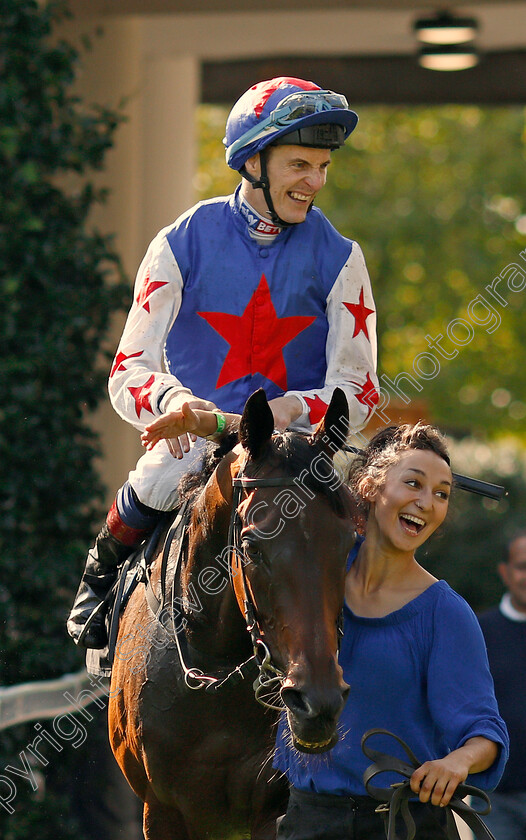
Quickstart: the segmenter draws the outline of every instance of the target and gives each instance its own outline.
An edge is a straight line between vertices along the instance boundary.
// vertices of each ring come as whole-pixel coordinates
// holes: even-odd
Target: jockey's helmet
[[[291,224],[278,217],[273,205],[267,171],[266,148],[272,145],[286,144],[333,150],[342,146],[357,124],[358,115],[350,109],[345,96],[322,88],[310,81],[292,77],[278,77],[256,84],[244,93],[233,107],[227,119],[225,136],[223,140],[226,150],[226,159],[228,166],[237,171],[256,188],[262,188],[272,221],[280,227],[287,227]],[[245,166],[247,159],[260,153],[261,174],[258,180],[249,174]]]
[[[292,77],[278,77],[273,79],[257,83],[244,93],[233,107],[227,120],[225,136],[223,140],[226,150],[226,161],[231,168],[240,171],[248,158],[271,144],[283,143],[321,148],[335,149],[341,146],[356,126],[358,119],[357,114],[350,109],[345,96],[322,88],[312,82]]]

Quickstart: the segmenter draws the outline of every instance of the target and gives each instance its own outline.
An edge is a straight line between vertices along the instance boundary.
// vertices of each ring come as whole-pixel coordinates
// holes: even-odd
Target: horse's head
[[[337,389],[323,420],[312,437],[290,432],[273,435],[273,417],[263,391],[256,392],[247,402],[240,426],[240,440],[244,451],[234,466],[234,483],[241,489],[234,503],[237,513],[237,566],[232,580],[240,607],[254,609],[255,633],[261,640],[263,650],[281,678],[280,696],[286,708],[294,745],[303,752],[320,752],[331,748],[337,740],[337,722],[349,691],[337,660],[338,642],[338,624],[343,602],[346,559],[355,538],[352,500],[349,492],[333,470],[332,457],[344,441],[348,426],[348,408],[344,393]]]

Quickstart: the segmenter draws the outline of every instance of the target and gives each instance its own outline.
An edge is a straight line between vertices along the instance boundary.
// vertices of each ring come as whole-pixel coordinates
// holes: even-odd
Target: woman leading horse
[[[377,433],[353,464],[351,485],[362,510],[364,536],[357,539],[348,560],[345,584],[344,631],[339,660],[352,691],[340,720],[347,733],[321,762],[291,748],[287,722],[281,725],[274,766],[287,774],[292,787],[288,809],[277,834],[280,840],[386,840],[378,801],[369,785],[371,748],[377,753],[381,788],[395,796],[391,783],[405,786],[407,812],[416,826],[416,835],[395,822],[392,810],[389,837],[446,840],[447,810],[462,782],[488,790],[497,784],[508,755],[508,736],[497,707],[484,642],[477,620],[467,603],[442,580],[438,580],[423,567],[415,555],[446,518],[453,479],[444,439],[435,427],[421,423],[387,428]],[[389,736],[393,734],[412,750],[411,767],[402,744]],[[390,760],[390,752],[403,768],[402,779]],[[490,840],[491,835],[484,831],[476,836]]]

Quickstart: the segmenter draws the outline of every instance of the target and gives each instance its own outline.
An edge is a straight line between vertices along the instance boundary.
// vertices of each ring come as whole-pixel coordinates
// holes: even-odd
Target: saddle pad
[[[121,615],[132,593],[142,578],[142,560],[146,547],[142,545],[128,558],[119,571],[119,575],[111,590],[105,619],[107,631],[109,636],[114,614]],[[109,644],[103,649],[87,649],[86,654],[86,668],[89,674],[105,677],[110,677],[112,672],[112,665],[114,653],[114,644],[111,650]]]

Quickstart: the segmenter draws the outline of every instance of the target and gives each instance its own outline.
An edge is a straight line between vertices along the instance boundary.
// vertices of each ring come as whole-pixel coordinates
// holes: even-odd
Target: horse
[[[109,706],[109,734],[114,755],[130,785],[143,803],[143,828],[145,840],[271,840],[276,837],[275,819],[286,811],[288,783],[271,765],[279,711],[285,708],[294,746],[305,753],[325,752],[338,741],[338,719],[349,692],[337,660],[339,629],[344,590],[345,562],[355,538],[354,509],[351,494],[333,470],[332,457],[343,445],[348,427],[347,399],[337,388],[325,416],[313,435],[274,432],[273,417],[263,390],[248,399],[239,426],[239,443],[221,459],[204,486],[193,491],[188,528],[174,522],[175,540],[159,542],[148,586],[135,588],[122,617],[112,675]]]

